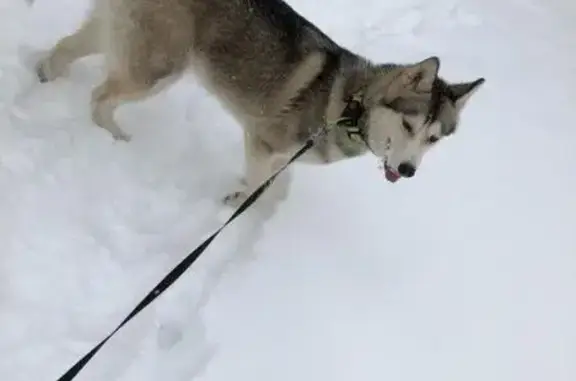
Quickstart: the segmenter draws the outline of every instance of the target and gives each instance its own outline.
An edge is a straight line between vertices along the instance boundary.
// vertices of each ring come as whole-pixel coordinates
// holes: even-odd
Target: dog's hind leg
[[[177,80],[188,67],[193,37],[188,13],[161,4],[165,2],[148,2],[136,1],[142,6],[136,6],[127,14],[121,9],[109,16],[109,24],[105,26],[106,46],[105,52],[108,74],[104,82],[92,91],[92,119],[99,126],[107,130],[117,139],[127,140],[130,138],[119,128],[114,119],[114,112],[122,103],[140,101],[155,95]],[[166,0],[170,4],[175,2]]]
[[[115,71],[111,71],[105,81],[94,89],[92,93],[92,118],[94,123],[110,132],[115,139],[128,141],[130,137],[120,129],[114,118],[114,114],[117,107],[127,102],[131,102],[140,101],[155,95],[172,83],[178,78],[180,73],[170,73],[163,76],[150,78],[146,80],[136,77],[129,72]]]
[[[41,82],[46,82],[51,81],[65,74],[69,66],[76,60],[86,56],[98,53],[100,49],[99,42],[100,22],[94,11],[76,32],[63,38],[53,47],[45,58],[38,63],[36,69],[38,77]]]

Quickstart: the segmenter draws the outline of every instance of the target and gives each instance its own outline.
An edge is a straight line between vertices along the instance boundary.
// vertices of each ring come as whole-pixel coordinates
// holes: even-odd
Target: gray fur
[[[245,130],[246,166],[246,188],[226,198],[229,202],[240,202],[289,157],[311,135],[337,120],[350,97],[359,97],[365,111],[359,125],[367,144],[351,141],[346,132],[332,127],[303,161],[326,163],[357,156],[371,151],[385,162],[387,173],[397,174],[402,163],[416,167],[429,145],[430,135],[447,136],[455,130],[460,112],[466,101],[484,80],[451,86],[437,76],[440,62],[435,56],[414,64],[377,64],[342,47],[281,0],[95,0],[91,14],[74,34],[63,38],[38,65],[38,75],[42,81],[49,81],[65,73],[68,66],[77,59],[91,54],[104,53],[107,59],[108,78],[92,92],[93,122],[109,131],[117,139],[130,140],[114,121],[114,110],[124,102],[144,99],[160,91],[191,69]]]

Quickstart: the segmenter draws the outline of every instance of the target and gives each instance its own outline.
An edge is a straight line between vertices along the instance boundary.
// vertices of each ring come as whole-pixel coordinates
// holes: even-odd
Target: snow
[[[288,380],[501,381],[576,381],[576,195],[573,103],[576,96],[575,4],[568,0],[439,0],[362,1],[363,7],[346,0],[290,0],[291,4],[341,43],[378,61],[413,61],[435,54],[442,58],[441,74],[451,82],[486,77],[486,85],[471,99],[457,134],[427,155],[417,177],[391,185],[382,180],[374,159],[367,157],[323,168],[297,166],[291,196],[272,216],[253,209],[226,230],[193,267],[173,287],[115,336],[80,374],[77,380],[154,381]],[[88,104],[90,90],[103,76],[100,57],[77,62],[68,77],[49,84],[37,85],[30,69],[35,52],[45,49],[79,23],[87,4],[77,0],[38,0],[32,10],[19,0],[1,2],[0,6],[0,381],[56,380],[68,367],[106,336],[167,272],[223,222],[230,212],[218,202],[235,184],[242,171],[241,129],[191,77],[151,100],[122,108],[117,116],[122,127],[134,137],[130,143],[117,143],[90,122]]]

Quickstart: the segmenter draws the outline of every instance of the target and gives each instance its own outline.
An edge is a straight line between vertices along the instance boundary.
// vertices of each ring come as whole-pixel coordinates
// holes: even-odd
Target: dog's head
[[[403,177],[408,178],[414,176],[423,156],[431,147],[435,146],[445,137],[453,134],[457,127],[460,113],[471,96],[484,82],[483,78],[464,83],[449,84],[438,77],[439,58],[431,57],[414,65],[392,66],[388,65],[372,68],[376,71],[365,87],[362,104],[365,110],[363,121],[365,128],[365,138],[372,152],[382,159],[387,179],[392,183]]]

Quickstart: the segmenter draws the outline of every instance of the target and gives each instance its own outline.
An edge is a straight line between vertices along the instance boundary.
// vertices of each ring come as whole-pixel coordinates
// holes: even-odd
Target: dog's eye
[[[413,134],[414,132],[413,128],[408,122],[404,120],[403,123],[403,127],[409,134]]]
[[[427,141],[428,141],[429,144],[433,144],[437,142],[439,139],[438,137],[434,136],[430,136]]]

